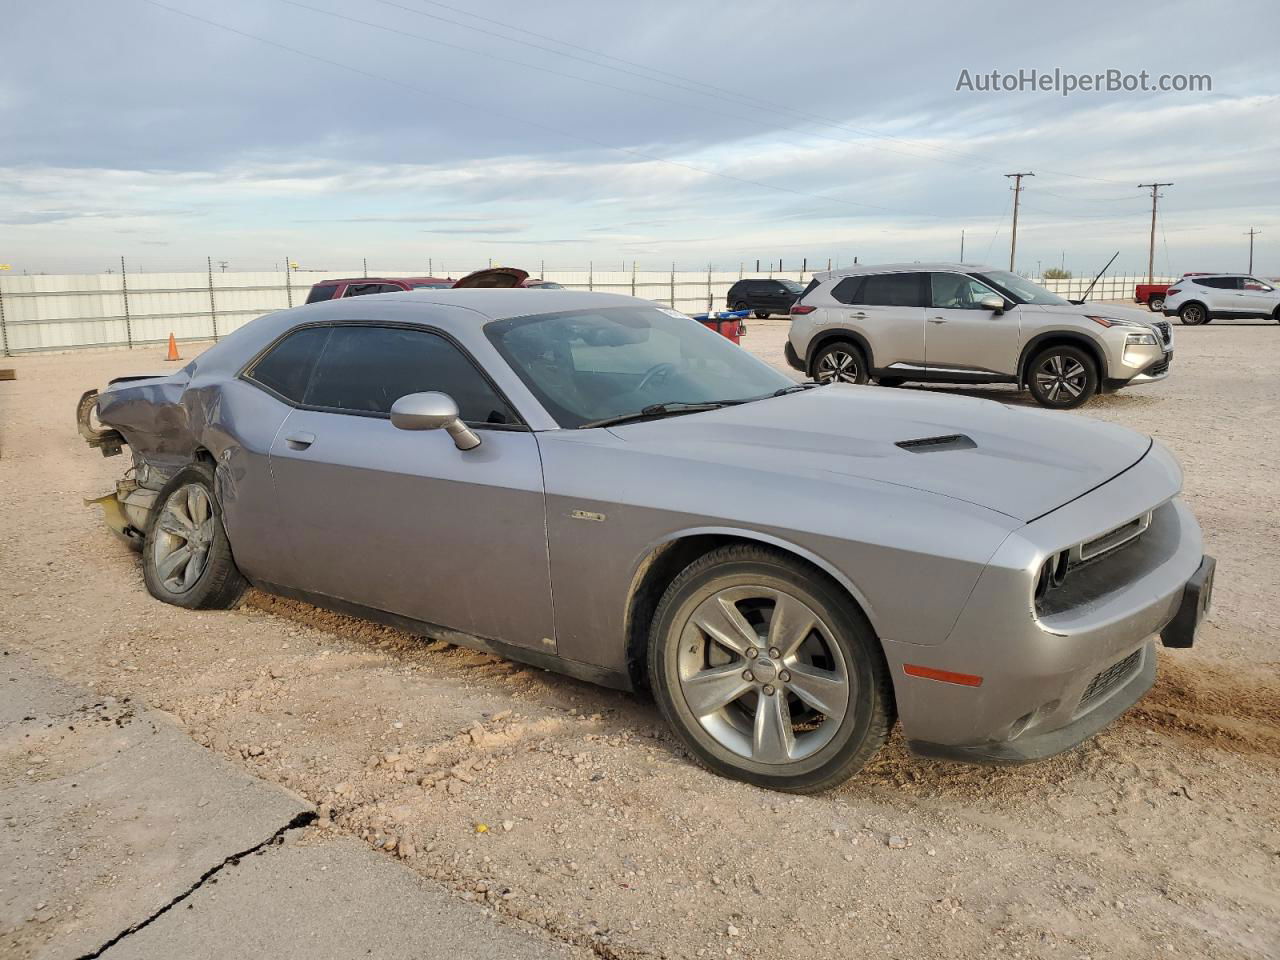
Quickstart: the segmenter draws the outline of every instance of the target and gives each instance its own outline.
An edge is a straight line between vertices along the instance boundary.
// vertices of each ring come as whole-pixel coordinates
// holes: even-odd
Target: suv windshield
[[[1070,305],[1069,301],[1052,293],[1035,283],[1009,271],[991,271],[984,273],[976,273],[972,275],[992,286],[1020,304],[1056,305]]]
[[[797,385],[781,373],[683,314],[655,307],[627,306],[534,315],[493,322],[484,327],[488,339],[561,427],[575,428],[616,417],[637,414],[656,405],[729,403],[765,397]]]

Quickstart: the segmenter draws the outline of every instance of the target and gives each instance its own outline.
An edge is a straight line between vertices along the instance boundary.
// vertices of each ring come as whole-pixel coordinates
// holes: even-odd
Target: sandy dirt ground
[[[1280,957],[1280,521],[1275,486],[1280,438],[1274,371],[1280,366],[1280,330],[1275,323],[1177,328],[1177,356],[1170,380],[1101,399],[1081,413],[1149,432],[1173,449],[1186,468],[1186,494],[1220,563],[1213,615],[1194,651],[1162,652],[1159,685],[1139,707],[1082,748],[1035,766],[993,769],[929,762],[909,755],[898,738],[857,778],[827,794],[797,799],[720,779],[693,764],[664,728],[652,702],[254,592],[237,611],[196,613],[158,604],[144,590],[137,556],[111,536],[81,500],[108,491],[128,458],[102,459],[75,435],[73,409],[80,392],[120,374],[165,370],[160,351],[102,351],[5,359],[19,379],[0,383],[0,621],[5,643],[35,657],[42,667],[105,695],[133,698],[175,716],[195,741],[314,802],[321,815],[313,833],[354,835],[461,898],[609,958],[778,957]],[[786,324],[754,321],[744,345],[778,364]],[[1028,402],[1007,388],[964,391],[1011,403]],[[49,849],[48,870],[61,869],[59,848]]]

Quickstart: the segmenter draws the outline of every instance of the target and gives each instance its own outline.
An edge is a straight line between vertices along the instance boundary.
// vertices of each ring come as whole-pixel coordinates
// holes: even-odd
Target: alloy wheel
[[[165,589],[175,594],[184,593],[195,585],[207,565],[209,551],[214,539],[214,519],[208,491],[200,483],[190,483],[176,489],[164,503],[152,533],[155,570]]]
[[[825,353],[817,364],[816,379],[822,383],[829,383],[835,381],[857,384],[860,372],[857,358],[849,351],[836,349]]]
[[[726,750],[759,763],[781,765],[809,757],[832,741],[854,699],[856,681],[827,624],[805,602],[781,590],[762,586],[733,586],[718,591],[697,606],[682,629],[677,667],[681,696],[703,729]]]
[[[1072,357],[1059,354],[1050,354],[1041,363],[1034,374],[1041,393],[1053,403],[1063,399],[1075,399],[1080,397],[1088,384],[1088,374],[1084,366]]]

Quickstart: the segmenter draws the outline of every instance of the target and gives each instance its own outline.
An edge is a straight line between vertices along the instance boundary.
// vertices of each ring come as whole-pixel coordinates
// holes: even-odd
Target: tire
[[[152,596],[166,603],[190,609],[227,609],[236,605],[248,586],[235,564],[222,521],[222,512],[214,493],[214,469],[205,463],[194,463],[179,471],[160,492],[148,523],[143,550],[144,582]],[[188,558],[185,564],[178,558],[185,549]],[[165,565],[177,563],[170,571]]]
[[[1183,305],[1179,310],[1178,315],[1182,324],[1195,326],[1209,322],[1209,315],[1204,305],[1198,302],[1193,301]]]
[[[1164,298],[1159,296],[1153,296],[1148,302],[1149,309],[1153,312],[1162,312],[1164,307]]]
[[[753,313],[755,318],[761,320],[768,319],[771,315],[769,311],[765,310],[754,310]]]
[[[904,377],[880,377],[876,379],[879,385],[887,387],[897,387],[902,385],[906,382]]]
[[[859,609],[839,587],[794,558],[770,548],[736,543],[713,551],[691,564],[669,584],[656,611],[650,634],[648,665],[650,682],[664,717],[697,760],[716,773],[766,788],[797,793],[817,792],[837,785],[856,773],[885,743],[895,717],[891,684],[879,641]],[[767,635],[780,603],[797,621],[809,627]],[[714,639],[698,622],[709,624],[722,639]],[[721,681],[716,688],[706,684],[706,678]]]
[[[839,382],[865,385],[868,381],[867,364],[860,348],[848,341],[838,340],[823,346],[813,358],[813,377],[821,383]]]
[[[1273,314],[1273,319],[1280,323],[1280,308],[1279,306]]]
[[[1040,405],[1050,409],[1064,410],[1079,407],[1093,397],[1098,387],[1098,367],[1093,357],[1082,348],[1063,344],[1048,347],[1035,355],[1027,369],[1026,380],[1033,397]]]

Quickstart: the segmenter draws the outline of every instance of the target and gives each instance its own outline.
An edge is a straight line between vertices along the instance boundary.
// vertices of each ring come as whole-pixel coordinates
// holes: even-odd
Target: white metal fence
[[[312,272],[265,272],[119,273],[76,275],[0,275],[0,350],[4,355],[95,347],[129,347],[166,341],[171,332],[180,341],[217,339],[260,315],[304,303],[311,284],[331,277],[362,276],[363,270]],[[691,314],[724,307],[729,286],[743,277],[769,276],[807,283],[815,271],[759,272],[709,270],[547,271],[544,276],[569,288],[628,294],[653,300]],[[1129,300],[1142,277],[1120,276],[1103,278],[1090,294],[1090,300]],[[1068,298],[1081,298],[1091,278],[1042,281],[1048,288]],[[424,271],[378,271],[369,274],[386,277],[423,275]],[[1159,277],[1157,282],[1172,282],[1173,278]]]

